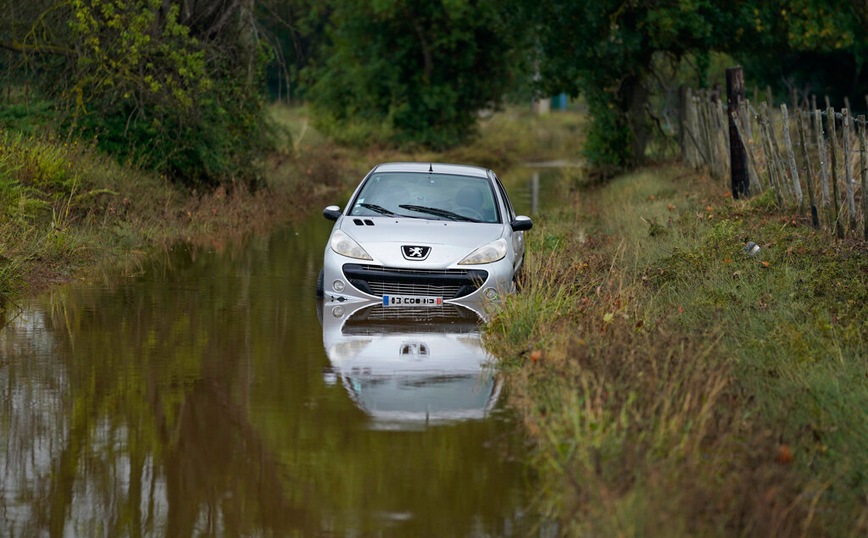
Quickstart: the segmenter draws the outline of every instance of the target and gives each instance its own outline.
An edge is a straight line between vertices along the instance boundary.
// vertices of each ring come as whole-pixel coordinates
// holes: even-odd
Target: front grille
[[[441,286],[416,283],[382,282],[370,281],[368,284],[374,295],[380,296],[389,295],[407,295],[436,297],[455,298],[461,287],[456,285],[452,286]]]
[[[485,273],[485,271],[472,271],[461,269],[418,269],[396,268],[390,268],[374,265],[356,265],[360,268],[371,273],[391,273],[407,275],[422,275],[426,276],[439,275],[455,276],[453,275],[465,276],[473,272],[480,272]]]
[[[488,272],[484,270],[470,269],[445,269],[439,270],[392,268],[372,265],[347,264],[343,266],[344,274],[351,284],[362,291],[376,296],[391,295],[409,295],[439,297],[450,299],[466,296],[477,290],[488,279]]]

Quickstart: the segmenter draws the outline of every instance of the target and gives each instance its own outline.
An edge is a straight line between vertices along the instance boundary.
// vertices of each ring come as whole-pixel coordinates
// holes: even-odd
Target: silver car
[[[343,212],[338,206],[328,206],[322,214],[335,223],[325,250],[324,265],[317,284],[317,294],[326,302],[378,302],[387,307],[439,307],[446,303],[477,305],[486,300],[493,301],[514,290],[516,274],[521,270],[524,257],[523,232],[532,228],[531,218],[516,216],[502,183],[491,170],[473,166],[435,163],[387,163],[375,166],[360,183]]]

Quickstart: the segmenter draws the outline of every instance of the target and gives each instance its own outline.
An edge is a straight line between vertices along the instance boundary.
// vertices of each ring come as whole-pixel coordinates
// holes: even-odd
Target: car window
[[[490,181],[486,178],[456,175],[417,173],[388,172],[371,174],[352,203],[349,216],[400,216],[444,220],[460,220],[465,219],[487,223],[500,223],[494,191]]]
[[[516,216],[515,212],[513,208],[510,200],[506,193],[506,191],[500,180],[495,176],[497,186],[500,192],[502,198],[507,209],[509,216],[509,220],[511,221],[515,220]]]

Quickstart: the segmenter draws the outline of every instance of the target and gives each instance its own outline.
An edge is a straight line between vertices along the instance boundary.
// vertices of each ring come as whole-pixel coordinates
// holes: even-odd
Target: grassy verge
[[[311,128],[306,109],[275,106],[269,111],[285,136],[278,150],[266,159],[262,187],[253,193],[244,186],[229,184],[208,192],[197,192],[177,185],[167,179],[132,167],[118,165],[111,157],[97,153],[89,144],[55,136],[45,118],[31,125],[27,120],[29,114],[35,118],[41,110],[24,110],[14,123],[0,118],[10,128],[0,129],[0,314],[20,294],[74,278],[92,276],[97,273],[122,274],[136,271],[150,254],[179,242],[221,246],[226,240],[255,231],[264,231],[318,209],[357,183],[374,163],[392,160],[423,160],[462,162],[494,167],[501,172],[517,162],[552,159],[575,152],[576,137],[584,120],[581,116],[562,114],[541,118],[511,109],[480,120],[480,136],[471,144],[443,153],[401,151],[393,148],[344,148],[334,145]]]
[[[579,201],[545,216],[528,236],[529,260],[522,293],[512,297],[487,329],[488,344],[500,358],[513,388],[511,396],[536,444],[535,463],[542,477],[541,509],[558,520],[565,535],[638,536],[775,536],[810,535],[847,536],[866,532],[868,437],[863,426],[868,400],[866,337],[868,266],[864,242],[836,241],[770,209],[763,197],[742,203],[727,198],[724,185],[715,185],[684,168],[666,166],[623,177],[604,187],[578,186],[579,197],[565,192],[561,199]],[[751,256],[743,248],[751,240],[762,248]],[[566,177],[563,189],[577,189],[577,180]]]

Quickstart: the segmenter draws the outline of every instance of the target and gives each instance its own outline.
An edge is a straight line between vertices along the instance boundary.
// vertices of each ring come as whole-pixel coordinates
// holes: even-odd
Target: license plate
[[[383,295],[383,306],[416,306],[435,307],[442,306],[442,297],[394,295]]]

